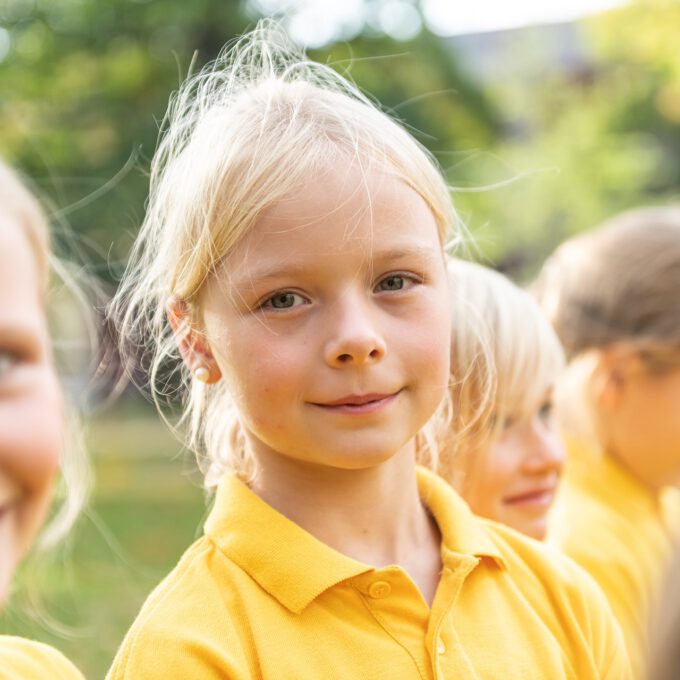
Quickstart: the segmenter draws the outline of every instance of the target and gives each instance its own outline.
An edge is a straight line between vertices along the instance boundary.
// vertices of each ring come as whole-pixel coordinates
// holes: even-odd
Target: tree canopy
[[[674,0],[640,0],[568,28],[577,36],[577,59],[561,57],[550,43],[562,34],[559,27],[537,27],[461,40],[440,38],[422,29],[408,41],[399,41],[368,24],[354,39],[314,50],[311,55],[346,73],[402,121],[437,156],[454,188],[454,199],[463,220],[476,238],[478,256],[519,275],[530,272],[560,240],[627,206],[676,199],[680,170],[680,55],[676,48],[680,9]],[[5,0],[0,9],[0,153],[30,176],[55,208],[55,217],[66,219],[107,277],[123,259],[143,215],[149,162],[169,96],[190,70],[215,57],[223,44],[255,23],[254,4],[236,0],[152,1],[146,0]],[[486,74],[474,66],[482,54],[489,62]]]

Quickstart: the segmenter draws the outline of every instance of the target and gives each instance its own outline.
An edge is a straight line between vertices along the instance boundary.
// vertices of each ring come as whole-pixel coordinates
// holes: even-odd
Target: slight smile
[[[552,504],[555,493],[555,487],[548,487],[528,491],[524,493],[503,499],[503,504],[517,507],[548,508]]]
[[[4,520],[5,518],[9,517],[14,510],[17,502],[15,498],[14,500],[4,501],[0,503],[0,521]]]
[[[382,410],[388,406],[395,400],[402,390],[390,394],[372,393],[360,395],[348,395],[333,401],[321,403],[313,403],[313,405],[333,413],[355,415],[373,414]]]

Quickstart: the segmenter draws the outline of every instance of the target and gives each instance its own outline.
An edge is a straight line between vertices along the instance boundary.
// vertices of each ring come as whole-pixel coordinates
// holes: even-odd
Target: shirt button
[[[437,653],[439,654],[443,654],[446,652],[446,648],[442,640],[439,640],[437,644]]]
[[[391,586],[388,582],[384,581],[377,581],[372,583],[369,587],[368,592],[369,596],[373,598],[379,599],[387,597],[391,592]]]

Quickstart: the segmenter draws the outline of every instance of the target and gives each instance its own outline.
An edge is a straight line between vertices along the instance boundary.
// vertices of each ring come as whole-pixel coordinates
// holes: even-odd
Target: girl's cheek
[[[47,378],[43,381],[38,381],[31,390],[24,394],[0,399],[0,465],[13,482],[22,488],[32,490],[43,488],[51,483],[56,474],[62,453],[64,436],[62,399],[56,384],[56,378],[52,379]]]

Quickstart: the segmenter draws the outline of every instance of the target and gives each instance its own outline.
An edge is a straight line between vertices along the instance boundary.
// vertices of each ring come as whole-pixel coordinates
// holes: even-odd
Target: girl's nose
[[[328,327],[328,338],[324,351],[326,362],[333,367],[343,367],[348,366],[357,367],[380,361],[386,355],[386,343],[377,323],[377,310],[371,308],[370,302],[357,300],[357,296],[347,295],[343,300],[339,301],[332,311],[333,315]]]
[[[531,440],[527,450],[527,455],[525,459],[525,467],[529,470],[537,472],[552,472],[561,473],[565,459],[565,449],[554,426],[537,417],[531,424]]]

